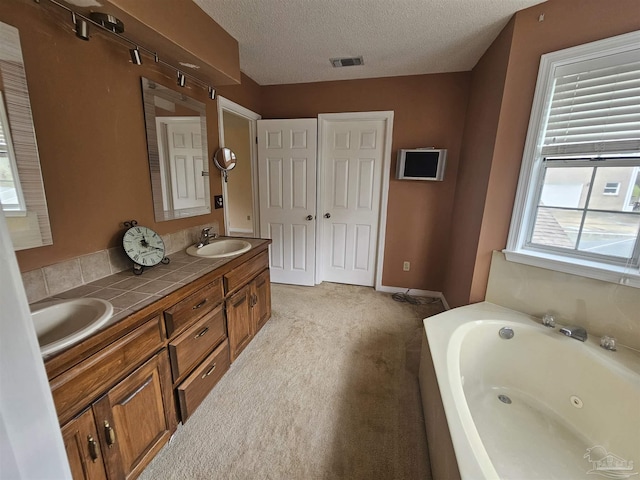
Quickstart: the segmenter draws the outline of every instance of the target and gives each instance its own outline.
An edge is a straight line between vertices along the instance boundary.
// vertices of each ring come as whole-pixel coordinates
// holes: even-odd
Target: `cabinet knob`
[[[105,420],[104,422],[104,426],[106,441],[109,448],[111,448],[116,441],[115,433],[114,429],[110,426],[109,422]]]
[[[97,443],[94,438],[90,435],[89,434],[87,440],[88,444],[89,454],[91,458],[94,463],[97,461],[98,457],[98,447]]]
[[[324,218],[328,218],[327,219],[331,218],[331,214],[329,213],[325,213],[324,216]]]
[[[307,221],[311,221],[313,220],[313,216],[312,215],[308,215],[306,218]]]

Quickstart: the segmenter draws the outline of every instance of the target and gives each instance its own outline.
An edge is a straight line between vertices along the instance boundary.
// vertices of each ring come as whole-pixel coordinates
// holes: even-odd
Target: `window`
[[[604,187],[603,194],[604,195],[612,195],[616,196],[619,195],[620,186],[620,182],[607,182]]]
[[[0,202],[6,215],[10,216],[15,215],[26,215],[26,208],[19,178],[16,160],[11,140],[10,132],[8,128],[9,124],[4,106],[4,101],[2,93],[0,91]]]
[[[640,287],[640,31],[549,54],[542,57],[506,254],[508,259],[552,269],[628,284]]]

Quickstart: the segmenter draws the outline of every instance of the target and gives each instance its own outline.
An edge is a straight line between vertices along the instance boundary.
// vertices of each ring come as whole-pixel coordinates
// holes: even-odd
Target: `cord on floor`
[[[399,292],[392,294],[392,299],[398,302],[402,302],[409,303],[415,305],[423,305],[436,303],[441,300],[438,298],[413,296],[409,294],[410,288],[405,292]]]

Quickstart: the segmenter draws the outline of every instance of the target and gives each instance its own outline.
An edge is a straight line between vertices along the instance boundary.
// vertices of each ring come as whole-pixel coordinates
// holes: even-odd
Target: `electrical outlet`
[[[247,217],[248,222],[249,221],[251,220],[251,216],[249,214]]]
[[[403,271],[410,271],[410,262],[408,261],[404,261],[403,266]]]
[[[218,209],[223,208],[223,196],[221,195],[215,195],[214,198],[214,209]]]

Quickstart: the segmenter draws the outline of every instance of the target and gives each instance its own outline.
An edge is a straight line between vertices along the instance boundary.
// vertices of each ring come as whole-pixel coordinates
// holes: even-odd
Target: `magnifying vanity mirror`
[[[213,158],[214,165],[222,172],[223,177],[226,183],[228,180],[228,171],[232,170],[236,166],[237,160],[235,153],[231,149],[226,147],[222,147],[217,150],[214,155]]]
[[[206,120],[206,109],[205,104],[176,91],[158,84],[146,78],[141,78],[142,86],[149,162],[155,217],[155,221],[163,221],[211,213]]]

